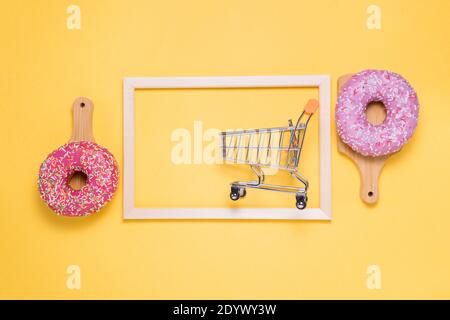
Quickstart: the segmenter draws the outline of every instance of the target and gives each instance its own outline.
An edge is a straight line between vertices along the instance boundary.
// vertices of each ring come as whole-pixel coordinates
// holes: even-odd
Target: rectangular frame
[[[326,75],[294,75],[292,76],[255,76],[199,77],[126,77],[123,82],[124,114],[124,167],[123,190],[123,219],[262,219],[285,220],[331,220],[331,166],[330,121],[330,77]],[[135,144],[134,132],[135,114],[135,89],[168,89],[219,88],[297,88],[309,87],[319,87],[320,110],[319,108],[320,127],[320,208],[307,208],[301,211],[296,208],[149,208],[134,208]]]

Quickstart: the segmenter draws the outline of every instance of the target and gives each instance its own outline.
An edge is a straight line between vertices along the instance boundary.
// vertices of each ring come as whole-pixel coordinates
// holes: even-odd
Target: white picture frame
[[[289,76],[236,76],[214,77],[125,77],[123,81],[124,133],[123,208],[123,219],[260,219],[283,220],[331,220],[332,215],[331,180],[331,169],[330,92],[330,75],[291,75]],[[301,210],[294,208],[138,208],[134,206],[135,187],[135,89],[162,89],[167,88],[178,89],[201,88],[277,88],[318,88],[320,106],[319,110],[320,176],[320,207]]]

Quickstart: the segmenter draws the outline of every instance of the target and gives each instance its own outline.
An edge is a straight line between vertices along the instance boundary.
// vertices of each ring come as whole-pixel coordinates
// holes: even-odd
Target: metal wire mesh
[[[221,133],[222,149],[222,156],[225,161],[231,163],[255,165],[293,171],[297,168],[299,161],[306,127],[303,123],[296,126],[232,131],[226,131]]]

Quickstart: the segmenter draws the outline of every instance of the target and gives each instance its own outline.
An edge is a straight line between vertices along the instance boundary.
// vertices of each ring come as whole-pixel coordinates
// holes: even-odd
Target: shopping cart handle
[[[315,113],[319,107],[319,101],[315,99],[310,99],[307,103],[304,108],[304,110],[306,113],[311,115]]]

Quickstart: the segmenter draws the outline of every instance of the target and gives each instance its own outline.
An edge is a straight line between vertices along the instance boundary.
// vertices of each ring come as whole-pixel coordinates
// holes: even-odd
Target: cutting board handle
[[[93,103],[90,99],[83,97],[78,97],[73,103],[72,109],[73,111],[73,125],[72,134],[69,142],[87,141],[91,142],[95,142],[93,132],[93,111],[94,107]]]
[[[361,182],[360,187],[360,196],[363,201],[369,204],[377,203],[378,198],[378,182],[381,171],[387,158],[387,157],[372,158],[368,157],[363,158],[362,155],[356,162],[360,171]]]

